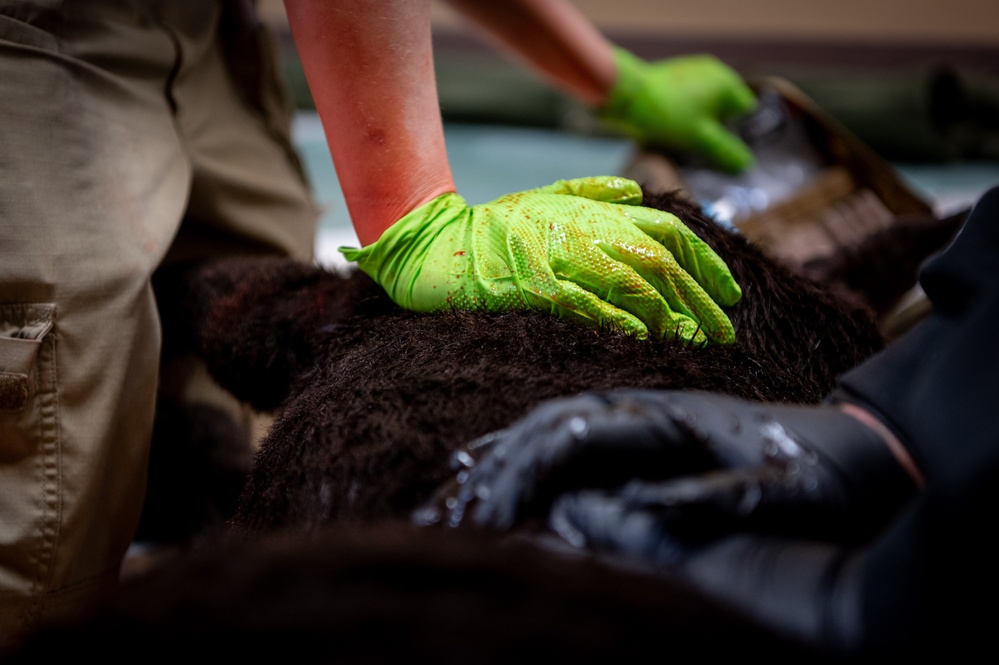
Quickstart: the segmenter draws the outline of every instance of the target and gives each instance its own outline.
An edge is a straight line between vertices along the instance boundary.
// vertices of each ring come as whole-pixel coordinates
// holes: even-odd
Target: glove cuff
[[[806,415],[799,409],[791,408],[775,410],[776,418],[792,437],[806,444],[809,448],[827,459],[838,471],[862,505],[868,506],[867,520],[872,529],[884,523],[914,495],[917,488],[916,483],[880,436],[855,418],[842,412],[832,401]]]
[[[413,286],[431,245],[439,233],[469,207],[463,197],[450,191],[415,209],[386,229],[378,240],[362,248],[339,247],[339,251],[347,260],[356,262],[359,268],[385,289],[395,303],[406,309],[413,309]]]
[[[599,111],[599,118],[617,127],[626,133],[633,133],[632,129],[635,102],[645,84],[647,63],[623,48],[612,46],[613,57],[617,70],[617,77],[614,84],[609,92],[606,103]]]

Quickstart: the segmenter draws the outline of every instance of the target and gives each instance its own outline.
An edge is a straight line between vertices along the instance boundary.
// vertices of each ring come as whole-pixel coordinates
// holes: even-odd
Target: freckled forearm
[[[446,152],[435,82],[430,32],[429,3],[425,0],[285,0],[292,32],[318,112],[321,117],[342,190],[361,244],[366,246],[378,238],[385,229],[409,211],[454,188]]]

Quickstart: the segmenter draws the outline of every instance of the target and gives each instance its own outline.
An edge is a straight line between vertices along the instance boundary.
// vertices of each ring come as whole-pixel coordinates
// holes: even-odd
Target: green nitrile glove
[[[702,55],[681,57],[649,63],[616,46],[614,54],[618,76],[600,116],[611,125],[639,142],[656,145],[675,150],[699,152],[714,161],[719,167],[732,172],[739,172],[753,166],[754,159],[750,149],[721,124],[727,119],[750,111],[756,107],[756,97],[736,72],[712,56]]]
[[[388,228],[378,241],[361,249],[339,248],[345,257],[383,286],[395,303],[407,309],[424,312],[457,309],[513,310],[536,309],[579,320],[592,327],[618,329],[641,338],[679,335],[682,339],[730,344],[735,340],[731,322],[716,302],[730,307],[740,299],[742,293],[724,262],[674,215],[639,206],[642,191],[635,181],[614,177],[594,177],[555,183],[543,188],[506,195],[490,203],[471,207],[456,193],[447,193],[416,209]]]

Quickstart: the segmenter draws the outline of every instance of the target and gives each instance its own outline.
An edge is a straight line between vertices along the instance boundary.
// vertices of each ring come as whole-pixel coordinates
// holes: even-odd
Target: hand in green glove
[[[699,152],[714,161],[719,167],[732,172],[740,172],[752,166],[754,161],[751,151],[741,140],[724,128],[723,123],[726,119],[752,110],[756,105],[756,97],[736,72],[712,56],[703,55],[674,58],[652,63],[645,62],[627,51],[615,47],[614,56],[618,71],[618,77],[601,112],[602,119],[638,141],[676,150]]]
[[[591,326],[618,329],[640,338],[678,335],[685,340],[733,343],[733,326],[718,304],[729,306],[740,300],[741,292],[724,262],[674,215],[639,206],[642,191],[634,181],[612,177],[598,177],[558,182],[543,188],[506,195],[488,204],[470,206],[456,193],[446,193],[409,213],[384,232],[377,242],[360,249],[340,248],[345,257],[378,282],[401,308],[425,312],[456,309],[514,310],[535,309],[578,320]]]

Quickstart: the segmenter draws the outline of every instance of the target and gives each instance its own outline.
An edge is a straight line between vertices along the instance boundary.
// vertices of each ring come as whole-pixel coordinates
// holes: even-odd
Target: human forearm
[[[678,151],[703,153],[719,167],[734,173],[752,167],[753,157],[748,147],[725,127],[726,120],[755,108],[755,96],[736,72],[712,56],[704,55],[675,58],[649,63],[610,43],[586,17],[566,0],[512,0],[502,3],[488,3],[484,0],[449,0],[456,8],[485,29],[499,43],[539,71],[553,84],[594,107],[608,125],[642,143]]]
[[[408,212],[455,187],[448,162],[434,76],[428,1],[422,0],[285,0],[289,22],[317,110],[321,117],[338,177],[357,234],[362,246],[376,241],[383,231]]]
[[[525,62],[548,79],[552,84],[587,103],[597,106],[603,105],[616,77],[616,70],[610,44],[588,20],[571,4],[562,0],[510,0],[503,2],[488,0],[448,0],[449,4],[487,32],[488,36],[513,55]]]

